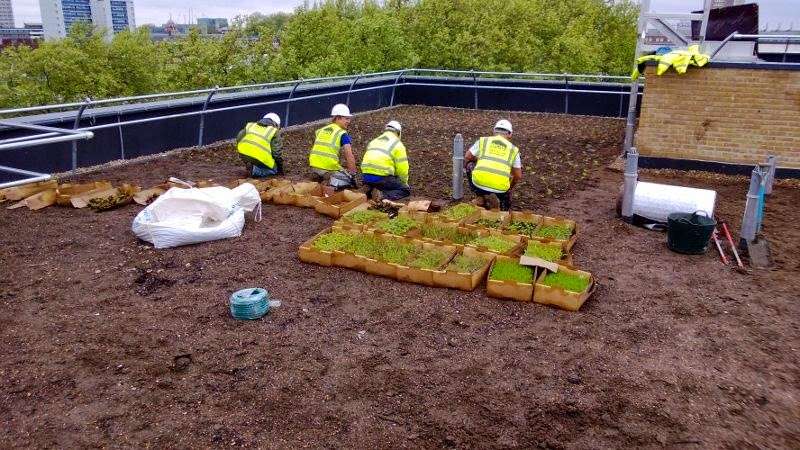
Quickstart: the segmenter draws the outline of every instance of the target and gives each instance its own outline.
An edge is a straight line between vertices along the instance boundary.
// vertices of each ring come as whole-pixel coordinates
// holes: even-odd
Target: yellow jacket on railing
[[[674,67],[675,71],[680,74],[684,74],[687,70],[689,65],[700,67],[706,65],[709,61],[709,56],[699,52],[699,45],[690,45],[686,50],[674,50],[662,55],[646,55],[637,59],[637,65],[632,74],[632,79],[637,80],[647,61],[657,61],[658,65],[656,71],[656,75],[661,75],[667,71],[670,67]]]

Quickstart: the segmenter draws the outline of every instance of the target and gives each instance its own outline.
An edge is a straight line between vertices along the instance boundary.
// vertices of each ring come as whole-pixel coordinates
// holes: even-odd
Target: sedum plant
[[[512,260],[496,260],[489,276],[490,280],[505,281],[511,281],[530,284],[533,279],[533,269],[527,266],[523,266]]]
[[[322,251],[337,251],[345,249],[351,242],[356,235],[334,231],[320,236],[312,243],[313,248]]]
[[[554,273],[548,273],[540,283],[551,287],[564,289],[564,290],[576,293],[583,293],[588,287],[590,283],[590,278],[585,276],[568,274],[561,272]]]
[[[388,219],[388,214],[384,212],[380,211],[372,210],[360,210],[345,216],[346,220],[356,224],[362,224],[360,225],[370,224],[384,220]]]
[[[530,241],[526,249],[525,254],[526,256],[537,257],[549,262],[555,262],[561,260],[563,256],[561,245],[557,244],[556,245],[543,243],[534,241]]]
[[[446,219],[452,221],[457,221],[465,218],[478,211],[478,207],[470,204],[465,203],[461,203],[445,210],[441,215]]]
[[[475,257],[470,257],[463,255],[458,255],[448,264],[447,269],[456,271],[462,273],[472,273],[484,267],[487,261],[485,258]]]
[[[532,236],[554,239],[559,240],[568,240],[572,235],[573,230],[571,226],[567,225],[543,225],[537,228]]]
[[[488,249],[498,253],[505,253],[513,249],[517,244],[517,243],[508,239],[498,236],[490,235],[488,236],[478,237],[470,242],[471,245],[488,248]]]

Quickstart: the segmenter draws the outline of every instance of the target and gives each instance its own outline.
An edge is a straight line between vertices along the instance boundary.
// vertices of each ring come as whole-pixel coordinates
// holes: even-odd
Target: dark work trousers
[[[368,188],[368,197],[372,194],[372,189],[378,189],[381,193],[383,197],[389,200],[399,200],[404,198],[410,196],[410,188],[406,185],[396,176],[383,176],[380,181],[372,183],[364,181],[364,183]]]
[[[472,180],[472,172],[476,163],[473,161],[468,163],[466,170],[466,175],[469,181],[469,184],[471,189],[475,195],[483,197],[490,195],[496,195],[500,204],[500,209],[507,212],[510,208],[511,200],[511,192],[510,190],[504,193],[497,193],[484,190],[474,184]]]

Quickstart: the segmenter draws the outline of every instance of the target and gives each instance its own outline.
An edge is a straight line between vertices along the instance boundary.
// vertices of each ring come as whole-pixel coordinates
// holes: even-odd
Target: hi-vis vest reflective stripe
[[[267,167],[271,169],[275,169],[275,161],[272,154],[271,142],[278,130],[276,127],[270,126],[265,127],[255,123],[248,123],[245,129],[246,134],[238,144],[237,149],[239,153],[253,158],[262,163]]]
[[[314,144],[309,153],[309,163],[310,167],[324,170],[337,171],[342,169],[339,160],[340,138],[346,131],[334,122],[317,130]]]
[[[362,160],[361,169],[362,173],[383,176],[390,176],[395,175],[396,170],[394,157],[392,155],[393,150],[401,143],[400,139],[393,133],[387,131],[377,138],[370,142]],[[397,163],[407,161],[407,157],[398,159]]]
[[[503,192],[507,191],[510,187],[511,173],[513,164],[520,150],[504,137],[500,136],[480,138],[478,142],[479,147],[476,165],[472,172],[472,181],[477,187],[481,187]]]

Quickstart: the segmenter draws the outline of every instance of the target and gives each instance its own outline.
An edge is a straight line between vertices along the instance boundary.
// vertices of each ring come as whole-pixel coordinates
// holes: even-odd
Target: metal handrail
[[[121,156],[124,160],[124,140],[122,136],[123,127],[185,117],[200,116],[198,135],[198,144],[203,145],[204,125],[206,115],[223,112],[279,104],[286,104],[285,126],[289,124],[289,107],[295,102],[346,94],[349,102],[352,93],[384,89],[391,89],[390,107],[394,105],[395,91],[398,86],[414,86],[464,88],[474,90],[474,107],[478,108],[478,91],[486,89],[497,89],[513,91],[563,92],[567,96],[571,93],[594,93],[625,96],[625,91],[589,89],[572,89],[569,82],[570,77],[578,78],[583,77],[569,74],[513,74],[517,75],[544,75],[563,78],[565,83],[561,88],[509,86],[478,86],[477,75],[486,74],[512,74],[502,72],[462,71],[423,69],[420,72],[455,73],[469,73],[473,82],[469,84],[441,83],[429,83],[403,79],[406,74],[417,69],[404,70],[347,76],[328,77],[294,81],[193,91],[186,91],[190,93],[204,92],[208,94],[200,110],[134,120],[122,121],[118,110],[117,121],[106,124],[84,127],[80,127],[81,118],[86,109],[97,105],[139,98],[156,98],[177,94],[171,93],[94,101],[88,99],[79,103],[74,103],[79,109],[74,119],[73,129],[64,129],[17,121],[0,121],[0,125],[4,125],[43,132],[43,134],[19,138],[11,138],[0,141],[0,151],[31,146],[72,141],[72,164],[73,174],[77,167],[77,139],[92,139],[94,131],[118,127],[120,134]],[[267,86],[284,85],[294,83],[288,98],[209,109],[212,98],[216,93],[223,90],[244,89],[255,86]],[[307,82],[329,81],[343,79],[353,79],[348,88],[333,92],[295,97],[294,95],[300,85]],[[19,169],[0,166],[1,171],[33,176],[34,177],[2,184],[0,186],[7,186],[49,179],[49,175]],[[356,84],[364,77],[371,77],[387,74],[396,74],[393,80],[384,84],[355,89]],[[569,113],[568,98],[565,98],[565,113]],[[586,75],[587,78],[600,78],[605,76]],[[16,111],[28,111],[32,108],[21,108]],[[52,105],[39,108],[53,109]]]
[[[406,69],[361,74],[345,75],[273,82],[202,89],[112,98],[95,100],[91,100],[91,106],[97,106],[143,100],[204,94],[212,93],[215,89],[217,93],[248,89],[261,89],[265,88],[291,85],[300,81],[304,83],[312,83],[324,81],[333,81],[354,78],[372,77],[397,74],[401,76],[410,72],[435,73],[448,73],[473,75],[489,75],[527,77],[546,77],[563,78],[565,74],[514,72],[488,71],[476,71],[441,69],[410,68]],[[85,105],[86,101],[74,102],[27,107],[0,110],[0,115],[14,114],[52,110],[60,110],[72,108],[78,108]],[[587,78],[628,80],[630,77],[595,74],[566,74],[572,78]]]
[[[162,93],[94,100],[90,102],[95,106],[141,100],[200,94],[206,94],[216,90],[216,92],[224,92],[236,90],[273,87],[292,84],[298,80],[288,80],[284,81],[224,87]],[[58,109],[74,108],[79,107],[86,102],[76,102],[9,109],[4,109],[0,110],[0,114],[10,114]],[[341,76],[321,77],[302,80],[305,82],[331,81],[352,78],[357,75],[339,75]],[[377,72],[361,75],[369,77],[394,74],[395,73],[402,72],[399,69],[394,71]]]

